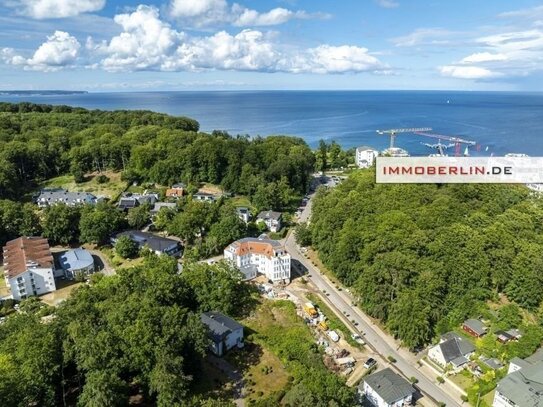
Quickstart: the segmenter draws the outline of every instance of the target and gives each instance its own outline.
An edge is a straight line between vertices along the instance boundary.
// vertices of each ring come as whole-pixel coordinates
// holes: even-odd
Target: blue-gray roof
[[[203,324],[207,326],[210,338],[215,342],[219,342],[225,338],[229,334],[239,329],[243,329],[243,326],[234,320],[227,316],[221,313],[213,311],[201,313],[201,320]]]
[[[394,372],[389,368],[385,369],[365,377],[363,381],[369,385],[387,404],[393,404],[398,401],[406,398],[414,394],[415,390],[409,382]]]
[[[70,250],[64,253],[59,259],[62,269],[66,270],[75,271],[87,268],[94,264],[94,260],[91,254],[87,251],[81,248],[77,248],[79,249]]]
[[[523,368],[508,375],[499,382],[496,390],[503,396],[519,407],[543,407],[543,362],[538,362],[533,365]]]

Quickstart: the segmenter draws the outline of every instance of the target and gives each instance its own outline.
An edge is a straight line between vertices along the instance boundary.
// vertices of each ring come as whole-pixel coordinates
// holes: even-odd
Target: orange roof
[[[175,187],[177,188],[173,188],[167,189],[165,195],[168,197],[176,197],[181,196],[184,194],[184,190],[183,188]]]
[[[23,273],[28,269],[28,265],[32,263],[41,267],[53,267],[53,259],[47,239],[40,237],[20,237],[20,238],[7,242],[3,249],[5,275],[9,278],[15,277]]]
[[[259,254],[264,255],[270,258],[274,256],[274,246],[270,242],[258,240],[248,239],[242,239],[244,240],[234,242],[232,245],[235,250],[236,255],[240,256],[245,255],[251,253],[255,253]]]

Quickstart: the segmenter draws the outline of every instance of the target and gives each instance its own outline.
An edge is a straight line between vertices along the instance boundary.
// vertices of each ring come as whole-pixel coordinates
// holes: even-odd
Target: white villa
[[[361,146],[356,149],[355,158],[355,162],[359,168],[368,168],[372,166],[376,158],[380,153],[376,150],[367,146]]]
[[[224,251],[224,258],[237,266],[245,276],[246,281],[256,277],[257,273],[263,274],[270,280],[274,282],[289,282],[291,270],[291,256],[280,242],[262,236],[258,238],[247,238],[241,239],[229,245]]]
[[[6,286],[10,289],[13,299],[20,300],[35,295],[40,295],[54,291],[56,291],[56,287],[54,277],[54,262],[47,239],[40,237],[20,237],[20,238],[7,242],[3,249],[4,267],[4,275]]]

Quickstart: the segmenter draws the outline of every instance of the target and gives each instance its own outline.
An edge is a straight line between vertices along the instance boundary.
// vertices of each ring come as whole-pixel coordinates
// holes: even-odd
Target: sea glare
[[[337,142],[345,148],[366,145],[381,149],[388,147],[388,137],[377,134],[375,130],[408,127],[432,127],[434,133],[461,137],[478,142],[478,147],[470,149],[471,155],[503,155],[507,153],[524,153],[534,156],[543,156],[543,93],[475,92],[375,91],[184,91],[180,92],[152,92],[96,93],[65,95],[26,95],[20,96],[0,94],[0,101],[18,102],[25,101],[48,104],[63,104],[94,109],[144,109],[176,115],[189,116],[199,121],[202,131],[225,130],[232,134],[247,134],[252,136],[289,135],[302,137],[312,147],[316,147],[320,139]],[[402,134],[397,137],[397,145],[408,150],[413,155],[426,155],[435,151],[421,143],[435,143],[435,140],[412,134]],[[454,155],[454,147],[448,153]]]

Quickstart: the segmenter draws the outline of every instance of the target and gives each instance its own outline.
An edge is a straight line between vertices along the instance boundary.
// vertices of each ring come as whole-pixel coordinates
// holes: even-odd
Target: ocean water
[[[382,149],[388,147],[389,137],[376,134],[376,130],[403,127],[432,127],[434,133],[457,136],[476,141],[479,146],[469,151],[474,155],[501,155],[512,152],[543,156],[543,93],[475,92],[373,91],[203,91],[199,92],[167,92],[97,93],[66,95],[0,95],[0,101],[27,101],[50,104],[64,104],[94,109],[146,109],[176,115],[189,116],[199,121],[203,132],[218,129],[225,130],[233,134],[266,135],[294,135],[304,138],[310,146],[316,147],[320,138],[329,141],[335,140],[344,147],[367,145]],[[435,140],[411,134],[399,134],[395,145],[407,149],[412,155],[426,155],[434,151],[421,143],[435,143]],[[449,154],[454,154],[454,148],[450,148]]]

